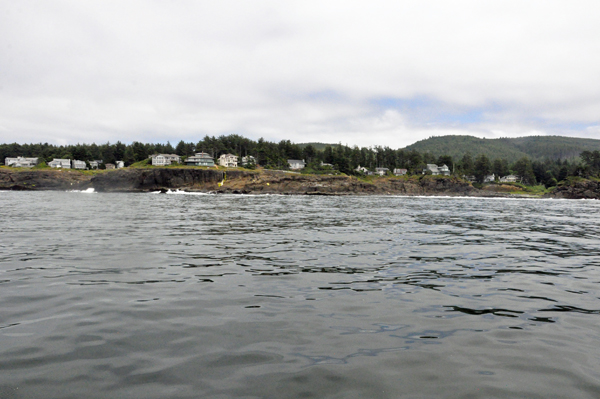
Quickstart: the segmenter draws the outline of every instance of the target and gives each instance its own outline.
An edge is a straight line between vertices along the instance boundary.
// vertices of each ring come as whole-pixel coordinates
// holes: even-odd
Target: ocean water
[[[600,201],[365,196],[347,197],[124,194],[68,192],[0,192],[0,398],[547,398],[600,398]]]

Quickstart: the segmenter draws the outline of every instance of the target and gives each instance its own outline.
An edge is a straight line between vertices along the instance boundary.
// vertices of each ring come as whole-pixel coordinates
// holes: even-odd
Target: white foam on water
[[[175,195],[210,195],[212,194],[201,192],[189,192],[177,189],[178,190],[173,191],[169,189],[166,193],[166,194]]]
[[[85,190],[68,190],[67,192],[88,193],[86,194],[92,193],[96,193],[94,188],[89,188]]]

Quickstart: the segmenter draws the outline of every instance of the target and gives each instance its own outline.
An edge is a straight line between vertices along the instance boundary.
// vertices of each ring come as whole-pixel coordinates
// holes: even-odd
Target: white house
[[[360,165],[355,169],[357,172],[361,172],[366,174],[368,173],[368,169],[364,167],[361,167]]]
[[[300,160],[288,159],[287,161],[290,169],[294,170],[303,169],[306,165],[304,160]]]
[[[431,172],[432,175],[450,175],[450,171],[447,165],[444,164],[443,166],[439,167],[435,164],[427,164],[427,168],[423,169],[423,173]]]
[[[195,166],[206,166],[210,167],[215,165],[214,159],[208,154],[203,152],[201,152],[189,157],[185,160],[186,165]]]
[[[52,168],[57,168],[70,169],[71,167],[71,160],[67,159],[60,159],[54,158],[54,160],[47,164]]]
[[[152,165],[155,166],[164,166],[171,165],[172,162],[181,163],[181,157],[175,154],[155,154],[150,156],[152,160]]]
[[[35,158],[15,157],[17,158],[6,157],[5,160],[5,165],[7,166],[18,167],[32,167],[38,164],[39,163],[39,159],[37,157]]]
[[[232,154],[222,154],[219,158],[219,164],[220,166],[231,167],[237,167],[238,157]]]
[[[383,168],[384,167],[380,168],[376,168],[375,170],[375,174],[382,176],[385,176],[389,171],[389,169],[387,168]]]
[[[493,174],[489,175],[488,175],[484,177],[484,183],[487,183],[495,181],[495,175]]]
[[[116,161],[115,164],[116,164],[116,168],[118,169],[120,168],[124,168],[124,161]]]
[[[517,182],[519,181],[519,177],[515,175],[509,175],[499,178],[499,181],[504,183],[509,182]]]
[[[256,165],[256,158],[250,155],[248,156],[246,156],[242,157],[242,166],[246,166],[250,164]]]
[[[407,169],[403,169],[395,168],[393,172],[394,175],[397,176],[406,175],[407,173]]]
[[[86,165],[85,161],[76,160],[72,160],[71,163],[71,167],[74,169],[86,169]]]

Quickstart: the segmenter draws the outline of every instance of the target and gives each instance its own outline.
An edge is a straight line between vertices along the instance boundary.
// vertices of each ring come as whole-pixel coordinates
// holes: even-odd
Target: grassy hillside
[[[553,159],[569,159],[577,157],[583,151],[600,150],[600,140],[557,136],[532,136],[516,138],[482,139],[470,136],[442,136],[431,138],[417,142],[407,147],[406,150],[416,150],[420,152],[429,152],[435,156],[444,155],[449,155],[458,160],[468,151],[473,157],[484,153],[489,159],[503,158],[512,163],[525,155],[534,159],[548,158]]]

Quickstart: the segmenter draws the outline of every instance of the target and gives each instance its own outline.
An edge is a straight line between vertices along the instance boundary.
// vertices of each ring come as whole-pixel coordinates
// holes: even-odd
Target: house
[[[18,167],[31,167],[36,166],[39,162],[39,158],[35,158],[15,157],[17,158],[6,157],[5,160],[5,165],[7,166]]]
[[[205,166],[210,167],[215,166],[215,164],[214,160],[209,154],[202,152],[189,157],[185,160],[185,164],[191,166]]]
[[[246,156],[242,157],[242,166],[244,167],[250,165],[256,165],[256,160],[253,156],[249,155],[251,156]]]
[[[499,181],[503,183],[512,182],[517,182],[520,180],[518,176],[514,175],[509,175],[499,178]]]
[[[300,160],[288,159],[287,161],[290,169],[294,170],[303,169],[306,165],[304,160]]]
[[[495,181],[495,175],[493,174],[489,175],[486,175],[484,178],[483,182],[486,183],[487,183]]]
[[[57,168],[70,169],[71,167],[71,160],[67,159],[60,159],[54,158],[54,160],[47,164],[52,168]]]
[[[115,169],[116,167],[116,165],[111,163],[107,163],[106,165],[105,163],[105,166],[107,170],[111,169]]]
[[[71,163],[71,167],[74,169],[86,169],[86,162],[84,161],[76,160],[72,160]]]
[[[430,172],[433,175],[450,175],[450,171],[447,165],[444,164],[443,166],[439,167],[435,164],[427,164],[426,168],[424,169],[423,170],[423,174]]]
[[[170,165],[174,162],[179,163],[181,162],[181,157],[175,154],[154,154],[149,157],[153,161],[151,161],[153,166],[165,166]]]
[[[375,174],[382,176],[385,176],[389,171],[389,169],[387,168],[376,168],[375,170]]]
[[[237,167],[238,157],[232,154],[222,154],[219,158],[219,164],[220,166],[231,167]]]
[[[103,160],[93,160],[89,162],[91,170],[92,169],[98,169],[99,165],[103,163]]]
[[[323,167],[334,168],[333,164],[321,162],[320,166]]]
[[[116,161],[116,167],[117,169],[122,168],[124,168],[124,161]]]
[[[406,175],[407,173],[407,169],[401,169],[395,168],[393,172],[394,175],[397,176]]]
[[[363,167],[362,167],[359,165],[355,170],[355,171],[363,173],[368,174],[368,172],[369,172],[367,168]]]

